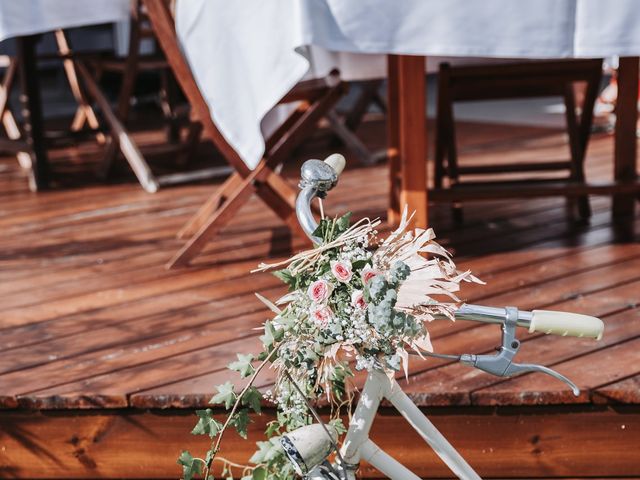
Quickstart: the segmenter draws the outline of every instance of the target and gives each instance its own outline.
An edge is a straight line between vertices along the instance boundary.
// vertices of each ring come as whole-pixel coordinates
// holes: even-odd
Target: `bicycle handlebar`
[[[581,314],[567,312],[542,310],[526,311],[517,311],[517,325],[528,329],[530,333],[539,332],[564,336],[586,337],[598,340],[602,338],[604,327],[603,321],[598,318]],[[489,307],[478,305],[464,304],[455,313],[456,319],[500,324],[504,323],[507,314],[505,308]]]
[[[337,154],[332,154],[323,161],[316,159],[308,160],[302,165],[300,187],[301,191],[296,200],[296,214],[301,226],[309,238],[318,245],[323,240],[313,235],[318,225],[311,211],[311,202],[315,197],[324,198],[329,190],[335,187],[346,163],[344,156]],[[517,311],[516,325],[527,328],[531,333],[535,331],[556,335],[594,338],[598,340],[602,338],[604,326],[602,321],[598,318],[574,313],[540,310],[529,311]],[[507,316],[507,308],[501,308],[464,304],[455,314],[458,319],[490,323],[505,324]]]

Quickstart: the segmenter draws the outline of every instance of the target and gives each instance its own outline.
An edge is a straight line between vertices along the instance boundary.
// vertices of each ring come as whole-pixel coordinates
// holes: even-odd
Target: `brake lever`
[[[554,370],[544,366],[535,364],[522,364],[512,363],[507,369],[504,376],[509,376],[521,373],[530,372],[538,372],[547,374],[565,383],[569,386],[576,397],[580,396],[580,390],[575,383],[565,376]]]
[[[522,364],[514,363],[513,359],[520,347],[520,341],[515,337],[518,315],[518,310],[514,307],[505,307],[506,312],[505,321],[502,328],[502,345],[496,355],[482,355],[464,354],[460,356],[460,362],[496,376],[505,377],[527,372],[538,372],[547,374],[567,384],[571,389],[574,395],[578,396],[580,392],[579,388],[569,379],[565,376],[547,367],[535,364]]]

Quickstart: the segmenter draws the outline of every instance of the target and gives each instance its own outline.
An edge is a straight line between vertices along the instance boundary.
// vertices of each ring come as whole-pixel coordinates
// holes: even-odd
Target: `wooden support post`
[[[427,156],[426,139],[425,56],[389,56],[389,128],[391,184],[391,200],[389,218],[392,223],[396,223],[398,210],[407,205],[410,212],[415,212],[414,223],[416,227],[426,228],[428,223],[427,214]],[[400,179],[399,193],[394,185],[397,180],[398,170]],[[396,201],[393,197],[400,197]]]
[[[639,72],[639,57],[622,57],[619,62],[618,79],[618,97],[616,107],[616,119],[614,165],[614,176],[616,181],[623,182],[631,182],[636,179],[637,157],[637,127],[638,113],[637,109]],[[614,217],[632,218],[635,210],[635,195],[614,195],[613,210]]]

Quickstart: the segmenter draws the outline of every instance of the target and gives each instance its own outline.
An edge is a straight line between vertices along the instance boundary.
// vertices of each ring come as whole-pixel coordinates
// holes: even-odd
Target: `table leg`
[[[618,94],[616,110],[616,121],[614,151],[614,175],[616,181],[627,182],[636,180],[637,156],[637,127],[638,113],[637,108],[639,72],[639,57],[622,57],[619,62],[618,77]],[[635,195],[614,195],[613,213],[614,217],[633,217],[635,208]]]
[[[428,223],[427,212],[427,166],[425,92],[425,57],[419,56],[389,55],[388,60],[388,87],[389,93],[388,124],[390,175],[390,196],[389,219],[390,223],[397,223],[400,211],[406,204],[410,212],[415,212],[414,226],[426,229]]]
[[[20,100],[22,106],[23,126],[26,141],[31,151],[32,161],[32,176],[30,180],[30,187],[33,191],[49,188],[49,182],[50,172],[44,140],[43,124],[36,58],[36,46],[38,39],[38,35],[30,35],[16,38],[17,45],[18,63],[20,82],[21,87]]]

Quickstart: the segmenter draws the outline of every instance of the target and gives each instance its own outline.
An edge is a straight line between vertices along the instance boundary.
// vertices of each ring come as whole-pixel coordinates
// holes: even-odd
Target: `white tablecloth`
[[[433,56],[516,58],[553,58],[640,55],[640,6],[638,0],[536,0],[532,1],[500,0],[178,0],[176,15],[177,32],[188,61],[219,129],[248,165],[253,168],[262,156],[265,147],[259,124],[265,115],[287,91],[309,72],[311,57],[315,57],[313,75],[324,75],[336,62],[347,78],[367,76],[367,69],[380,69],[362,57],[328,56],[319,49],[362,54],[415,54]]]
[[[0,0],[0,41],[17,36],[42,33],[62,28],[67,28],[121,21],[129,18],[130,0]]]

